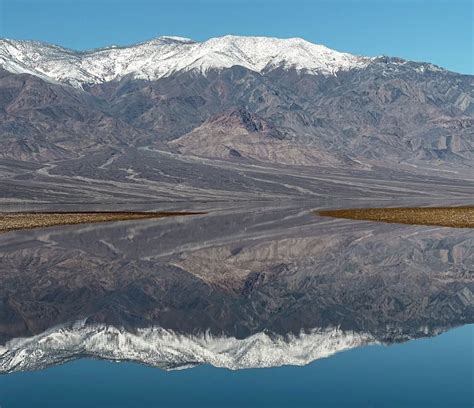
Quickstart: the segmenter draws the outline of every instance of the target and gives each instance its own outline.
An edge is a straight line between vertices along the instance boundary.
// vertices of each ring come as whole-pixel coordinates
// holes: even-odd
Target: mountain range
[[[143,79],[151,81],[170,76],[181,71],[196,71],[202,74],[235,66],[240,66],[255,72],[265,73],[279,67],[318,74],[332,75],[340,71],[366,66],[372,58],[359,57],[335,51],[321,45],[316,45],[299,38],[286,39],[228,36],[211,39],[201,43],[185,38],[168,36],[128,47],[111,47],[81,52],[39,42],[27,41],[2,40],[1,49],[2,65],[11,72],[28,73],[50,80],[82,88],[87,84],[96,84],[120,80],[127,76],[136,79]]]
[[[241,177],[250,168],[259,168],[260,195],[319,195],[314,189],[291,188],[292,192],[274,191],[274,175],[278,172],[287,176],[282,184],[295,186],[294,174],[360,174],[356,178],[413,180],[414,176],[422,174],[440,178],[435,184],[449,184],[452,177],[472,184],[474,151],[474,76],[451,72],[432,64],[387,57],[362,57],[340,52],[296,38],[289,39],[226,36],[201,42],[178,37],[163,37],[128,47],[115,46],[88,51],[77,51],[35,41],[0,40],[0,167],[2,190],[16,189],[3,200],[33,200],[52,201],[78,194],[84,181],[115,190],[108,195],[137,199],[136,188],[168,190],[163,199],[174,200],[168,184],[180,184],[180,197],[231,197],[236,191],[254,197],[252,190]],[[100,193],[93,193],[89,200],[99,199]],[[216,173],[225,183],[216,183]],[[183,174],[184,165],[193,169]],[[199,181],[193,176],[202,173]]]

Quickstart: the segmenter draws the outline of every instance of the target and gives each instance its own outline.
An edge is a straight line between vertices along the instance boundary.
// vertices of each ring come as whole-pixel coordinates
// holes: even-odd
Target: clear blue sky
[[[86,49],[109,45],[124,45],[138,42],[162,35],[176,35],[201,40],[227,34],[285,37],[302,37],[313,42],[323,44],[335,49],[362,55],[391,55],[419,61],[429,61],[457,72],[474,74],[473,48],[474,24],[474,0],[282,0],[61,0],[0,0],[0,36],[18,39],[35,39],[50,42],[77,49]]]

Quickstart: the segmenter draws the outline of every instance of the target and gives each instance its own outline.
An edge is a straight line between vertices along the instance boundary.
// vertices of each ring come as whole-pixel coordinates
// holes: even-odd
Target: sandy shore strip
[[[474,228],[474,206],[464,206],[462,207],[418,207],[396,208],[375,208],[343,209],[318,211],[315,213],[321,216],[339,218],[358,220],[375,221],[390,223],[395,223],[417,225],[423,225],[442,226],[460,228]]]
[[[164,211],[160,212],[52,212],[0,213],[0,232],[7,232],[17,230],[39,228],[54,226],[110,222],[119,221],[153,219],[180,216],[198,215],[205,214],[204,212],[179,212]]]

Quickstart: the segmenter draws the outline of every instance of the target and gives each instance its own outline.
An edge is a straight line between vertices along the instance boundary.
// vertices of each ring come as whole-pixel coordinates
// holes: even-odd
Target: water
[[[313,211],[319,205],[281,202],[246,206],[198,205],[207,215],[89,225],[76,225],[0,234],[0,407],[141,407],[170,406],[237,407],[244,406],[295,407],[473,407],[474,239],[472,230],[353,221],[318,217]]]
[[[474,324],[452,330],[437,337],[388,346],[369,346],[337,354],[330,358],[319,360],[303,367],[287,367],[262,369],[253,369],[233,371],[204,366],[186,370],[169,372],[134,363],[119,363],[86,359],[68,363],[41,371],[17,373],[0,377],[0,401],[2,407],[151,407],[333,407],[414,407],[470,408],[473,404],[473,358]]]

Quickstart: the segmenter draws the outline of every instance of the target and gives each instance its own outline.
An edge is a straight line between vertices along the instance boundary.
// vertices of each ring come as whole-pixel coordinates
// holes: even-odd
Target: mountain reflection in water
[[[86,356],[117,360],[132,360],[167,369],[189,367],[204,363],[233,369],[305,364],[340,351],[368,344],[401,342],[414,338],[436,335],[452,327],[474,322],[474,235],[471,229],[400,225],[326,218],[312,215],[315,207],[281,203],[275,206],[261,204],[243,208],[223,208],[201,205],[192,210],[208,213],[184,217],[89,225],[79,225],[13,232],[0,235],[0,368],[2,372],[36,369]]]

